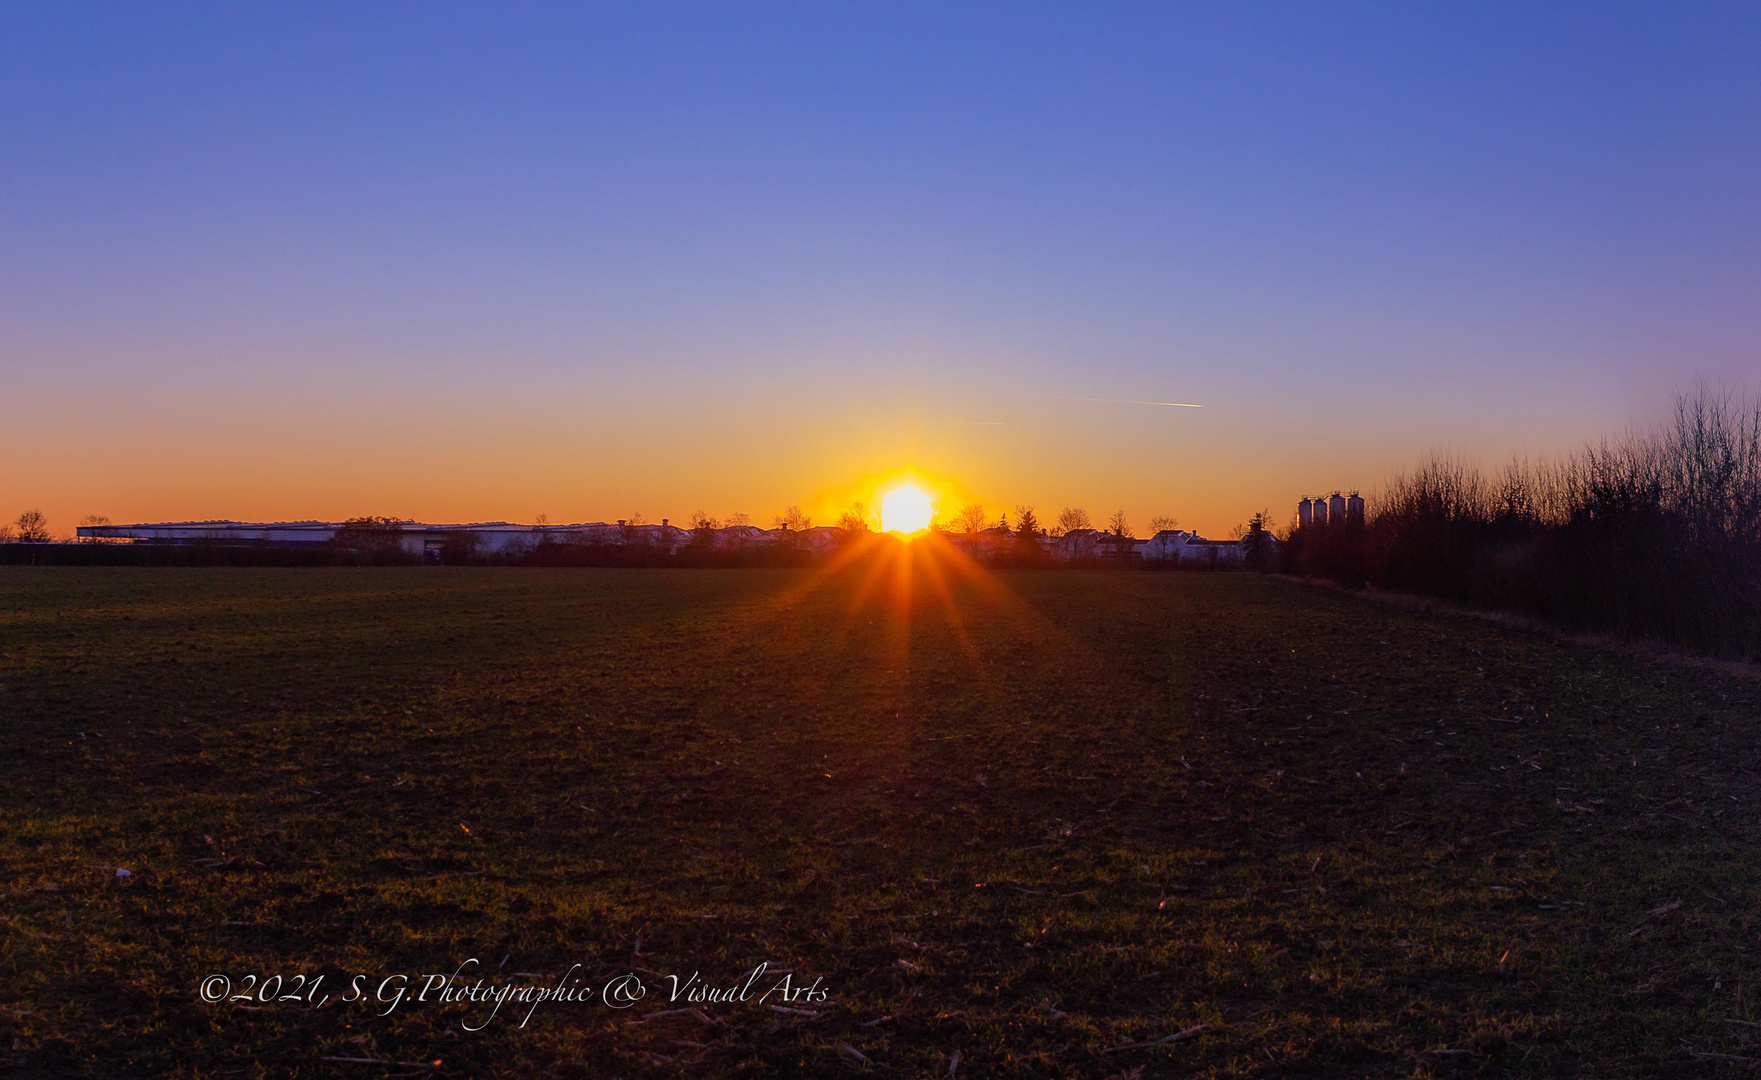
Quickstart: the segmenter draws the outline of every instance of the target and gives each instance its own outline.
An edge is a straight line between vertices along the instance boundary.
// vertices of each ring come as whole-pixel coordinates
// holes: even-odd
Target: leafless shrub
[[[43,543],[50,542],[52,537],[48,527],[47,518],[38,510],[23,511],[14,523],[14,538],[19,543]]]
[[[1055,525],[1048,533],[1054,536],[1062,536],[1074,531],[1092,529],[1092,522],[1086,511],[1080,508],[1072,507],[1065,507],[1060,514]]]
[[[1306,571],[1348,580],[1350,558],[1360,559],[1361,577],[1376,585],[1522,611],[1584,628],[1655,638],[1718,654],[1761,657],[1761,398],[1746,400],[1702,385],[1678,398],[1672,420],[1656,429],[1598,442],[1555,464],[1514,461],[1495,477],[1454,459],[1434,457],[1391,480],[1379,495],[1361,541],[1329,550],[1319,535],[1297,545]]]
[[[405,551],[403,545],[405,520],[397,517],[381,516],[365,516],[347,519],[330,538],[329,545],[333,551],[363,563],[388,564],[415,561],[415,556]]]

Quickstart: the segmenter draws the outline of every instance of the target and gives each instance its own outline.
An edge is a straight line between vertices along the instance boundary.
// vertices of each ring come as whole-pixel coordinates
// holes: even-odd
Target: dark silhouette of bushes
[[[1286,550],[1290,570],[1528,613],[1574,628],[1651,638],[1718,655],[1761,659],[1761,398],[1748,401],[1702,387],[1679,398],[1672,421],[1656,430],[1601,443],[1553,465],[1512,464],[1494,478],[1457,461],[1435,457],[1389,482],[1358,538],[1327,528],[1300,530]]]
[[[181,544],[153,543],[98,544],[71,542],[34,545],[0,544],[0,564],[55,566],[250,567],[298,567],[356,565],[360,560],[322,544],[279,546],[201,541]]]
[[[420,561],[421,556],[406,549],[404,543],[405,520],[394,517],[367,516],[347,519],[327,543],[338,555],[339,561],[373,565],[401,565]]]

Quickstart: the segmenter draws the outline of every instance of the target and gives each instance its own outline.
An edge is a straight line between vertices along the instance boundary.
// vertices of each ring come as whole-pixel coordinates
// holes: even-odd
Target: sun
[[[906,484],[890,490],[883,498],[881,504],[882,529],[909,535],[927,529],[933,520],[934,508],[930,496],[915,485]]]

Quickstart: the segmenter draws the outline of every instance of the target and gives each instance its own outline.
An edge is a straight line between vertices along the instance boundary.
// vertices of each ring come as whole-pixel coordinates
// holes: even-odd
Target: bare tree
[[[1127,542],[1134,534],[1123,510],[1116,510],[1109,518],[1106,534],[1114,559],[1122,559],[1125,551]]]
[[[744,530],[751,525],[750,516],[744,513],[737,512],[729,515],[724,519],[723,528],[729,531],[724,534],[718,534],[717,544],[744,551],[749,539]]]
[[[1174,529],[1179,525],[1177,519],[1171,516],[1160,515],[1150,517],[1148,527],[1152,534]]]
[[[840,542],[848,542],[858,539],[870,531],[869,516],[867,506],[861,502],[854,502],[840,516],[838,527]]]
[[[1054,527],[1049,534],[1055,536],[1062,536],[1074,531],[1093,528],[1092,521],[1084,509],[1073,507],[1065,507],[1060,514]]]
[[[404,553],[402,544],[406,519],[386,516],[365,516],[347,519],[333,534],[329,542],[333,548],[352,553],[358,558],[371,562],[399,561]]]
[[[700,510],[693,513],[690,519],[690,530],[691,538],[689,542],[692,547],[702,550],[713,549],[717,542],[717,535],[720,525],[716,518]]]
[[[690,514],[690,546],[699,552],[715,550],[715,537],[722,524],[699,509],[698,513]]]
[[[774,519],[774,527],[785,529],[792,532],[801,532],[812,528],[811,518],[802,512],[798,506],[792,505]]]
[[[89,514],[83,517],[80,522],[80,527],[93,528],[111,525],[110,519],[105,515]],[[88,537],[87,542],[98,543],[99,537]]]
[[[979,535],[986,526],[984,507],[980,504],[969,504],[964,507],[949,522],[947,528],[949,533],[959,536],[959,546],[969,555],[976,556]]]
[[[647,544],[647,538],[641,531],[641,527],[647,524],[645,517],[638,511],[632,513],[625,519],[620,519],[621,532],[623,544],[627,553],[643,547]]]
[[[21,513],[15,522],[16,540],[22,543],[48,543],[52,538],[48,528],[46,517],[38,510],[33,509]]]

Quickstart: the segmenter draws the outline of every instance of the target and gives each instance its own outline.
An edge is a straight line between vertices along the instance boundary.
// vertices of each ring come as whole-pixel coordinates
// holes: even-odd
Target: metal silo
[[[1328,524],[1326,503],[1324,497],[1317,497],[1312,500],[1312,510],[1313,522],[1316,527],[1324,527]]]
[[[1347,521],[1361,525],[1364,521],[1365,515],[1365,502],[1359,493],[1353,492],[1348,498],[1346,506]]]
[[[1312,514],[1313,504],[1311,499],[1305,497],[1298,503],[1298,522],[1299,528],[1308,529],[1312,524]]]
[[[1341,493],[1336,491],[1328,498],[1328,515],[1330,523],[1344,524],[1346,520],[1346,499]]]

